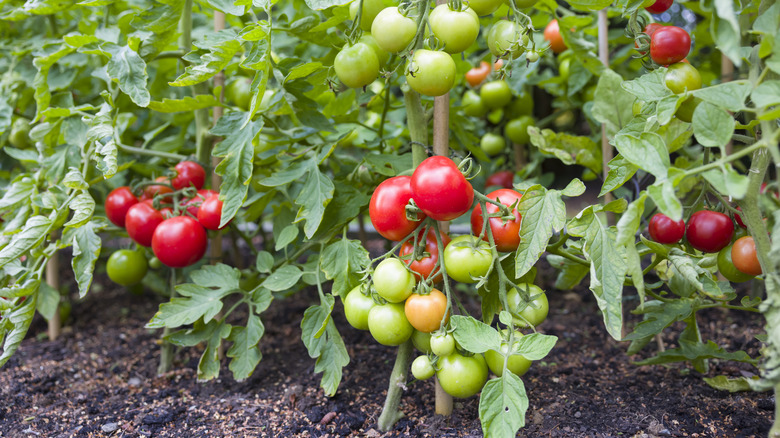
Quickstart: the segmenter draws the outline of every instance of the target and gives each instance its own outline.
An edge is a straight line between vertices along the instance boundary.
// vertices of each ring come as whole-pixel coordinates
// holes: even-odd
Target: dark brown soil
[[[396,350],[373,343],[369,334],[348,327],[337,304],[336,320],[352,357],[336,397],[324,396],[300,337],[300,319],[313,294],[302,293],[290,299],[275,301],[263,317],[267,330],[261,342],[264,358],[250,380],[234,382],[224,361],[221,379],[202,384],[195,380],[200,349],[178,350],[174,371],[163,377],[156,377],[159,332],[142,328],[158,308],[156,296],[132,296],[124,290],[107,288],[73,304],[72,318],[61,338],[54,342],[46,341],[44,322],[37,319],[21,348],[0,373],[0,437],[125,437],[364,436],[379,437],[376,426]],[[519,437],[627,437],[662,436],[721,437],[766,436],[773,417],[774,398],[771,393],[727,393],[708,388],[699,375],[681,365],[636,367],[624,353],[626,346],[608,338],[591,293],[584,289],[573,292],[549,291],[551,314],[540,330],[560,338],[546,361],[535,363],[523,379],[531,401],[526,424]],[[435,417],[433,382],[410,382],[400,405],[406,415],[387,436],[481,436],[477,397],[456,401],[454,415],[446,419]],[[712,311],[703,315],[702,334],[730,350],[743,348],[755,357],[760,346],[753,336],[761,332],[762,317]],[[709,376],[756,372],[747,365],[713,362]]]

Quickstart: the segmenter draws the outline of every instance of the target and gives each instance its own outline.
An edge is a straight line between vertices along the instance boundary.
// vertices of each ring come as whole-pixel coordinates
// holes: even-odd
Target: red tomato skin
[[[693,248],[708,253],[714,253],[719,251],[729,244],[734,233],[734,225],[731,219],[726,215],[722,213],[706,210],[702,210],[694,213],[689,219],[686,230],[686,238]]]
[[[521,215],[515,207],[512,212],[516,219],[502,223],[502,218],[490,218],[490,227],[492,231],[497,250],[503,252],[515,251],[519,245],[520,241],[519,233],[521,225],[522,219]],[[510,206],[521,199],[522,194],[512,189],[498,189],[487,195],[489,199],[498,200],[505,205]],[[471,226],[472,232],[476,237],[481,233],[484,219],[483,219],[481,206],[479,205],[473,209],[471,216]],[[486,208],[489,215],[497,212],[500,208],[493,204],[487,203]],[[489,241],[487,234],[482,238],[486,241]]]
[[[426,236],[426,246],[425,251],[431,255],[418,260],[403,260],[415,274],[417,280],[429,278],[439,258],[439,253],[438,244],[436,238],[435,231],[429,230]],[[405,256],[414,252],[413,239],[411,239],[403,244],[399,251],[399,256]],[[445,248],[451,241],[450,237],[445,233],[441,233],[442,242]],[[440,268],[437,268],[437,274],[433,280],[435,284],[442,280],[443,276]]]
[[[674,221],[667,216],[661,213],[657,213],[650,220],[648,228],[648,233],[654,241],[664,244],[670,244],[679,242],[683,237],[685,233],[685,222],[681,219],[678,221]]]
[[[214,195],[218,195],[219,193],[213,190],[207,189],[198,189],[196,196],[193,197],[187,200],[182,203],[183,206],[187,207],[187,212],[194,217],[198,217],[198,212],[203,202],[210,197]]]
[[[151,246],[153,235],[156,229],[165,219],[162,213],[152,207],[150,200],[134,204],[128,211],[125,220],[125,225],[129,236],[137,243],[147,247]]]
[[[468,71],[465,75],[466,80],[471,87],[476,87],[480,85],[485,79],[491,71],[491,67],[489,63],[485,61],[481,61],[479,67],[474,67]]]
[[[670,8],[673,3],[673,0],[656,0],[653,4],[645,8],[649,12],[653,14],[659,14],[664,12]]]
[[[182,161],[175,166],[177,174],[171,181],[172,186],[177,190],[192,186],[199,190],[202,188],[205,182],[205,171],[201,165],[193,161]]]
[[[654,32],[651,38],[650,49],[650,55],[653,61],[661,65],[670,65],[684,60],[690,51],[691,45],[691,38],[687,31],[677,26],[664,26]]]
[[[140,201],[138,199],[127,186],[122,186],[111,191],[106,198],[105,205],[106,216],[114,224],[120,227],[125,227],[125,217],[128,210]]]
[[[165,265],[175,268],[181,268],[192,265],[202,258],[205,253],[207,245],[207,235],[205,229],[196,220],[186,216],[177,216],[164,221],[156,228],[152,241],[152,249],[156,257]]]
[[[412,195],[410,176],[403,175],[390,178],[380,183],[374,191],[369,204],[369,214],[372,224],[379,234],[391,241],[401,241],[413,231],[425,217],[422,213],[418,221],[411,221],[406,218],[405,207]]]
[[[747,228],[746,224],[743,221],[740,215],[738,214],[734,214],[734,218],[736,222],[739,226],[743,228]],[[740,207],[735,208],[740,211],[742,211]]]
[[[565,51],[567,47],[560,33],[559,25],[557,20],[551,20],[548,24],[544,30],[543,35],[545,40],[550,41],[550,47],[553,52],[557,54]]]
[[[738,239],[734,244],[731,251],[732,261],[734,265],[739,271],[752,276],[757,276],[762,274],[762,269],[758,258],[754,239],[750,236],[745,236]]]
[[[412,196],[418,206],[427,216],[440,221],[450,221],[467,212],[473,204],[474,192],[470,183],[463,175],[451,159],[443,156],[434,156],[426,159],[416,168],[411,178],[411,184]]]
[[[227,223],[224,227],[219,228],[222,212],[223,202],[219,200],[219,195],[213,195],[204,201],[200,207],[197,217],[200,224],[205,228],[211,230],[220,230],[226,227]]]
[[[149,185],[144,188],[144,193],[143,193],[146,198],[151,199],[158,194],[163,195],[174,192],[169,186],[165,185]],[[160,176],[155,179],[156,182],[160,182],[170,184],[171,181],[165,176]]]
[[[485,187],[497,186],[502,188],[511,189],[513,186],[514,172],[506,170],[496,172],[489,176],[486,180]]]

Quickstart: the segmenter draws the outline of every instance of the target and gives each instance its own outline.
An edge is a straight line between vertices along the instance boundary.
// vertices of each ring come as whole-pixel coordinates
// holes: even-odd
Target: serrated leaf
[[[231,358],[229,368],[233,373],[234,378],[238,381],[242,381],[250,377],[258,364],[262,358],[262,354],[259,349],[258,344],[264,333],[264,327],[260,318],[255,314],[250,312],[248,318],[246,327],[233,327],[229,339],[233,343],[226,355]]]
[[[26,335],[34,316],[37,304],[37,294],[33,294],[25,301],[23,305],[5,316],[12,326],[11,330],[4,334],[3,350],[0,356],[0,368],[4,365],[16,351]]]
[[[673,220],[679,220],[682,216],[682,205],[675,192],[674,184],[670,180],[666,180],[659,183],[658,182],[648,187],[647,191],[651,198],[658,208],[660,212],[668,216]]]
[[[198,364],[198,369],[197,378],[198,382],[203,382],[211,380],[219,376],[220,366],[219,351],[222,340],[228,338],[232,329],[231,325],[221,322],[215,329],[212,335],[208,338],[208,342]]]
[[[75,168],[71,167],[62,182],[65,187],[77,190],[85,190],[89,188],[89,184],[85,181],[83,176],[79,170]]]
[[[340,6],[348,3],[352,0],[304,0],[309,8],[315,10],[322,10],[330,8],[334,6]]]
[[[623,89],[643,102],[657,102],[673,94],[666,86],[664,78],[665,73],[665,69],[659,69],[640,76],[636,79],[616,84]]]
[[[501,337],[497,330],[486,324],[471,317],[457,315],[451,317],[450,325],[455,328],[453,334],[457,342],[466,350],[476,354],[483,353],[488,350],[499,350],[501,345]]]
[[[308,171],[308,176],[296,198],[295,203],[300,206],[293,224],[305,220],[304,233],[307,238],[311,238],[317,230],[323,219],[325,209],[332,199],[335,188],[331,179],[322,174],[316,165],[312,165]]]
[[[540,333],[531,333],[531,334],[523,336],[519,339],[517,341],[513,347],[513,352],[521,355],[527,359],[533,361],[540,360],[547,356],[555,345],[558,339],[556,336],[542,334]]]
[[[64,224],[65,227],[80,227],[90,220],[95,210],[95,202],[88,191],[83,191],[72,200],[68,206],[74,213],[70,221]]]
[[[241,44],[236,38],[235,30],[228,29],[216,33],[204,35],[204,40],[196,42],[196,46],[203,48],[208,47],[207,51],[201,50],[197,50],[187,54],[187,58],[196,60],[196,63],[185,68],[185,72],[168,85],[177,87],[194,85],[206,81],[222,70],[230,63],[232,59],[241,48]]]
[[[744,102],[751,92],[752,87],[749,81],[745,80],[737,80],[699,89],[692,92],[694,96],[720,107],[733,112],[741,111],[744,107]]]
[[[500,377],[489,380],[482,389],[479,404],[479,414],[484,436],[489,437],[512,437],[516,435],[518,430],[525,425],[525,416],[529,403],[522,380],[508,370]]]
[[[721,375],[714,377],[704,377],[703,380],[710,386],[715,389],[723,391],[728,391],[732,393],[744,391],[753,391],[756,384],[759,383],[759,376],[755,376],[751,378],[745,377],[730,378],[725,375]]]
[[[50,229],[52,223],[50,219],[44,216],[37,215],[32,217],[24,224],[24,228],[18,233],[13,235],[10,242],[0,250],[0,267],[4,266],[11,261],[17,259],[27,251],[41,243]]]
[[[631,333],[626,336],[623,340],[637,340],[660,333],[667,327],[677,321],[681,321],[689,317],[693,309],[691,300],[681,299],[665,303],[653,302],[656,305],[647,305],[646,307],[643,321],[638,324]]]
[[[127,46],[118,48],[120,49],[113,54],[106,67],[106,71],[113,80],[117,81],[121,90],[130,97],[133,102],[140,107],[144,107],[148,106],[151,100],[150,94],[146,87],[148,76],[146,70],[146,64],[142,58],[133,50]]]
[[[735,67],[740,67],[742,63],[742,57],[740,53],[741,41],[741,31],[738,20],[734,2],[730,0],[715,0],[714,3],[716,14],[712,16],[711,27],[711,34],[719,50],[733,62]]]
[[[551,254],[547,254],[548,263],[552,266],[560,270],[556,278],[554,285],[555,288],[561,290],[570,290],[580,283],[589,272],[589,266],[571,261],[563,257]]]
[[[329,295],[321,295],[322,304],[311,306],[305,311],[301,326],[302,332],[301,336],[310,357],[316,358],[315,373],[322,373],[321,386],[329,397],[334,395],[341,380],[342,370],[349,362],[349,355],[338,331],[330,316],[335,302],[334,296]]]
[[[680,347],[666,350],[663,352],[659,352],[656,356],[640,361],[634,363],[638,365],[650,365],[699,360],[713,359],[730,360],[751,363],[756,363],[757,361],[753,359],[744,351],[728,352],[711,340],[706,343],[699,343],[683,339],[678,340]]]
[[[598,121],[606,125],[608,138],[612,138],[619,131],[633,118],[632,107],[635,97],[630,94],[625,90],[621,88],[621,84],[624,83],[622,77],[618,74],[611,70],[605,69],[602,73],[599,79],[591,112],[594,118]]]
[[[360,241],[344,239],[341,239],[325,247],[320,257],[321,270],[325,273],[326,278],[334,281],[332,289],[333,295],[339,295],[343,296],[359,283],[361,276],[360,272],[366,268],[371,262],[368,251],[363,246]]]
[[[30,200],[36,192],[35,182],[32,178],[19,177],[12,183],[8,186],[0,202],[0,210],[6,210],[14,208],[21,203],[30,201]]]
[[[639,168],[626,160],[621,155],[617,155],[608,164],[609,169],[608,174],[599,194],[600,197],[620,187],[633,177]]]
[[[657,179],[662,180],[667,177],[670,164],[669,153],[662,139],[658,134],[650,132],[644,132],[638,137],[623,134],[615,136],[615,147],[624,159],[636,166],[654,175]]]
[[[528,131],[532,144],[537,147],[543,152],[553,155],[566,164],[579,164],[591,170],[595,173],[601,173],[602,163],[602,158],[601,147],[594,142],[589,137],[583,136],[576,136],[564,133],[558,133],[549,129],[540,130],[535,127],[529,127]]]
[[[517,208],[522,215],[522,220],[520,232],[520,244],[515,255],[515,272],[517,276],[522,276],[532,268],[544,252],[554,232],[559,232],[565,224],[566,218],[566,210],[559,191],[543,189],[539,184],[528,188],[519,202]]]
[[[719,147],[724,146],[730,142],[736,123],[733,117],[723,109],[716,106],[708,102],[703,102],[696,107],[693,114],[692,121],[693,133],[699,143],[704,146],[711,147]]]

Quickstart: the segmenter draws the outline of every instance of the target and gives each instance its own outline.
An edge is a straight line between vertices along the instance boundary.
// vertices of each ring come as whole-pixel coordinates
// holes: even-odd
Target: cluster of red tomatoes
[[[172,178],[158,177],[155,184],[146,185],[139,199],[128,186],[124,186],[117,188],[110,192],[105,201],[105,208],[108,219],[116,225],[125,228],[130,238],[141,246],[151,247],[156,257],[165,265],[176,268],[186,267],[197,262],[205,253],[207,245],[206,229],[215,230],[219,229],[222,211],[222,202],[215,191],[202,189],[205,182],[205,171],[199,164],[191,161],[182,161],[175,166],[176,175]],[[176,205],[174,204],[175,194],[194,190],[198,190],[194,195]],[[155,197],[157,203],[161,208],[155,208]],[[124,253],[125,257],[135,257]]]
[[[718,253],[717,265],[720,272],[727,280],[735,282],[744,282],[763,272],[758,260],[754,239],[750,236],[739,236],[732,245],[732,240],[736,235],[733,221],[727,214],[708,210],[701,210],[692,214],[686,226],[684,220],[675,221],[661,213],[654,215],[649,222],[648,232],[654,241],[665,244],[674,244],[680,242],[684,236],[687,241],[694,249],[707,253]]]
[[[499,375],[503,372],[503,354],[490,350],[484,355],[458,351],[453,335],[446,330],[451,309],[449,297],[431,285],[442,280],[444,274],[458,282],[475,283],[488,274],[496,260],[487,235],[491,232],[496,251],[514,251],[518,248],[521,216],[516,207],[522,195],[514,190],[503,188],[490,193],[487,197],[505,206],[503,214],[499,205],[487,203],[484,208],[488,215],[488,222],[484,220],[482,204],[478,204],[471,213],[472,234],[451,238],[443,233],[425,229],[420,223],[427,217],[440,221],[450,221],[466,213],[472,208],[474,193],[472,186],[451,159],[435,155],[423,161],[410,176],[397,176],[384,181],[374,191],[369,206],[369,215],[376,230],[388,240],[403,241],[397,258],[391,254],[377,265],[372,274],[373,294],[371,288],[361,285],[349,292],[343,300],[347,320],[355,328],[369,331],[380,344],[392,346],[399,345],[411,338],[417,348],[427,354],[417,358],[412,365],[413,375],[422,381],[436,374],[444,390],[455,397],[468,397],[479,392],[487,379],[488,369]],[[507,294],[509,310],[515,317],[515,327],[535,326],[544,321],[548,311],[547,298],[543,291],[534,285],[522,284],[532,300],[528,305],[514,287]],[[514,374],[522,375],[532,363],[520,355],[512,355],[508,365]],[[416,206],[416,217],[407,213],[407,206]],[[517,340],[523,335],[517,331],[513,339]]]

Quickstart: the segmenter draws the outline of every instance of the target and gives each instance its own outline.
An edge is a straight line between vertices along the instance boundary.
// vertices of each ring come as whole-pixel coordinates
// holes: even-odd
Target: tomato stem
[[[170,371],[173,359],[173,345],[164,338],[170,334],[171,330],[168,326],[163,328],[160,360],[157,371],[157,375],[160,376]],[[171,267],[170,274],[170,299],[173,300],[176,296],[176,269]]]

